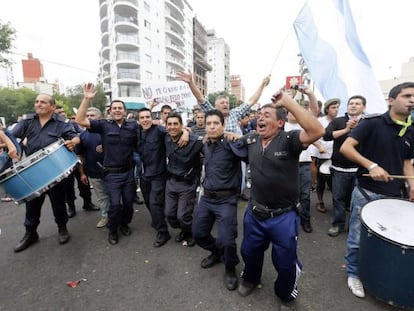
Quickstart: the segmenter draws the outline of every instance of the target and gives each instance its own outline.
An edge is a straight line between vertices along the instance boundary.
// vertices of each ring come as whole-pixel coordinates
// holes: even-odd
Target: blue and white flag
[[[341,98],[340,115],[346,112],[346,104],[349,98],[354,95],[363,95],[367,100],[366,113],[381,113],[387,110],[385,98],[374,75],[369,61],[361,46],[357,33],[348,0],[308,0],[294,22],[294,27],[301,54],[309,70],[311,77],[319,91],[326,101],[331,98]]]

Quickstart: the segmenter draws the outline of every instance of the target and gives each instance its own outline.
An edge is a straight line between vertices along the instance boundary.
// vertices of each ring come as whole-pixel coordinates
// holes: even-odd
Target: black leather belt
[[[229,197],[237,194],[238,193],[238,189],[219,190],[212,191],[205,189],[204,190],[204,196],[206,196],[208,198],[217,199],[221,199]]]
[[[311,162],[299,162],[299,167],[307,166],[311,164]]]
[[[280,215],[290,211],[295,210],[295,207],[291,206],[285,208],[281,208],[273,209],[256,201],[252,199],[251,202],[252,204],[251,209],[254,216],[259,220],[267,220],[265,219],[276,217]]]
[[[104,166],[103,171],[104,169],[104,173],[123,173],[127,172],[133,168],[133,165],[131,164],[127,164],[129,165],[119,166]]]
[[[180,182],[188,182],[189,180],[190,179],[186,178],[183,176],[176,175],[169,172],[167,174],[167,179],[173,179]]]

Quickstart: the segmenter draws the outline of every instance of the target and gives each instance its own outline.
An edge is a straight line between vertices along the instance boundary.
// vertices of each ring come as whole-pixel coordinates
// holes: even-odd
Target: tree
[[[232,94],[231,94],[226,91],[223,91],[214,93],[208,95],[209,102],[213,104],[214,106],[215,101],[218,96],[223,95],[227,96],[229,99],[229,103],[230,109],[232,109],[238,106],[237,98]]]
[[[7,123],[15,122],[19,116],[33,112],[33,104],[38,93],[26,88],[14,89],[6,88],[2,88],[0,91],[0,108],[1,116],[5,117]]]
[[[14,39],[15,39],[16,31],[10,24],[11,23],[2,24],[0,20],[0,66],[5,66],[9,65],[13,62],[8,58],[6,56],[11,53],[11,50],[13,46],[12,44]]]
[[[74,108],[78,108],[82,100],[83,96],[83,85],[78,85],[73,87],[66,90],[66,96],[64,96],[66,100],[67,105],[72,109]],[[95,88],[97,92],[93,100],[89,105],[97,108],[100,109],[103,114],[105,107],[107,100],[107,99],[104,93],[103,88],[101,84],[97,84]]]

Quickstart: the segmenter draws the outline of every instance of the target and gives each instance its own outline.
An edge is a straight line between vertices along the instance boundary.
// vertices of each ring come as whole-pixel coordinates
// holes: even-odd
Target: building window
[[[149,21],[145,20],[144,21],[144,27],[148,29],[149,30],[151,30],[151,23]]]
[[[145,40],[146,47],[151,48],[151,39],[150,39],[146,37]]]
[[[149,12],[150,10],[150,5],[146,2],[144,0],[144,9]]]
[[[148,64],[152,63],[152,59],[151,55],[146,54],[145,57],[146,61]]]
[[[152,72],[146,71],[146,77],[148,80],[152,80]]]

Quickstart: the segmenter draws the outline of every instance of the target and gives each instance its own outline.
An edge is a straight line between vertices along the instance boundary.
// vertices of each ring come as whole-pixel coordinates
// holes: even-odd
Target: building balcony
[[[120,10],[127,11],[133,9],[137,11],[138,11],[138,1],[136,0],[114,0],[114,9],[116,10]]]
[[[178,41],[181,46],[184,46],[185,44],[184,40],[182,35],[175,30],[170,28],[166,28],[165,32],[167,32],[165,33],[173,39],[171,40]]]
[[[177,14],[177,15],[181,16],[181,19],[184,20],[184,16],[183,9],[184,7],[181,1],[177,1],[167,0],[165,2],[168,7],[173,13],[173,14]],[[181,3],[181,7],[180,5]]]
[[[138,27],[138,21],[136,17],[132,16],[123,16],[117,15],[115,18],[115,30],[118,32],[137,32],[139,28]]]
[[[100,18],[102,19],[106,17],[107,15],[107,10],[108,6],[107,1],[100,1]]]
[[[180,47],[172,42],[170,41],[166,41],[165,46],[166,44],[166,48],[170,50],[170,53],[174,54],[178,54],[178,56],[183,58],[185,57],[185,53],[184,48]]]
[[[137,69],[136,72],[118,72],[117,77],[118,83],[138,84],[140,83],[140,74]]]
[[[101,43],[102,47],[108,47],[109,45],[109,32],[105,32],[101,34]]]
[[[108,25],[109,19],[106,15],[105,17],[101,19],[100,27],[101,29],[101,33],[109,32],[108,31]]]

